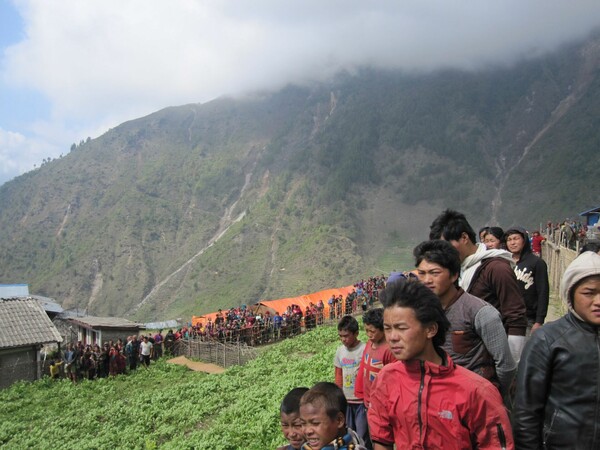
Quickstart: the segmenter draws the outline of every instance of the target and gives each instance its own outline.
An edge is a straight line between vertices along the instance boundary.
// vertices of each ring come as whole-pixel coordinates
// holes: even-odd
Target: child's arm
[[[335,383],[338,387],[343,388],[343,375],[342,368],[338,367],[335,367]]]
[[[370,345],[367,343],[363,352],[357,373],[356,373],[354,393],[356,397],[364,401],[364,382],[365,360],[365,354],[367,351],[367,347]]]
[[[364,366],[361,360],[361,363],[359,367],[359,369],[356,375],[354,393],[356,397],[362,400],[364,400],[364,376],[363,374],[364,370]]]

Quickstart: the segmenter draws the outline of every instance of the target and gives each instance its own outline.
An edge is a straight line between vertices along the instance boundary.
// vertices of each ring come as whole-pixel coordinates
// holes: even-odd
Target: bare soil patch
[[[191,369],[191,370],[203,372],[211,374],[216,374],[225,372],[225,369],[215,364],[199,362],[190,360],[184,356],[178,356],[180,357],[173,358],[167,361],[169,363],[183,365]]]

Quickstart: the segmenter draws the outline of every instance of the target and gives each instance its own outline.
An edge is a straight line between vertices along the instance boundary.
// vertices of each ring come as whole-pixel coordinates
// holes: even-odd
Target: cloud
[[[70,0],[55,2],[33,0],[20,3],[27,27],[27,39],[7,51],[7,75],[12,82],[35,88],[52,100],[57,117],[94,117],[117,110],[132,114],[181,103],[205,101],[225,93],[267,88],[305,79],[321,79],[343,68],[368,64],[412,70],[429,70],[441,66],[476,67],[482,64],[509,62],[516,57],[548,51],[567,39],[581,38],[600,22],[600,2],[518,1],[489,2],[423,1],[386,2],[338,1],[325,2],[308,0],[287,2],[260,0],[249,2],[201,2],[182,0],[164,2],[101,0],[85,2]]]
[[[166,2],[142,0],[63,0],[51,2],[44,0],[18,0],[15,4],[23,18],[26,38],[4,50],[2,79],[7,86],[37,91],[51,103],[51,116],[42,119],[65,130],[97,129],[100,124],[111,126],[167,106],[207,101],[223,94],[236,94],[254,90],[276,89],[288,83],[325,79],[340,70],[367,65],[416,71],[427,71],[442,67],[473,68],[510,64],[519,58],[540,55],[567,41],[583,38],[600,23],[600,3],[596,0],[567,2],[556,0],[457,1],[441,0],[366,1],[350,0],[289,0],[217,1],[173,0]]]
[[[41,164],[43,160],[56,154],[57,148],[53,145],[42,139],[31,139],[17,132],[9,131],[0,128],[0,185],[17,175],[33,169]]]

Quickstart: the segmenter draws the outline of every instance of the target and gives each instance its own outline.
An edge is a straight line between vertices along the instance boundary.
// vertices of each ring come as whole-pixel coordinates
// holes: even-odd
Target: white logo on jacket
[[[525,284],[524,287],[525,290],[529,289],[534,283],[534,281],[533,272],[529,271],[529,273],[526,268],[520,269],[516,266],[514,270],[517,280],[521,281]]]

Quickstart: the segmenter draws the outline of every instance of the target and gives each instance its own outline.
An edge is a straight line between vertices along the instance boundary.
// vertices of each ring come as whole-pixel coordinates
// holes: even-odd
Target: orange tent
[[[322,299],[325,306],[324,312],[327,317],[329,310],[328,299],[333,295],[337,296],[342,295],[344,299],[345,297],[354,290],[354,286],[350,286],[334,289],[329,289],[309,294],[307,294],[296,297],[280,299],[276,300],[264,301],[262,303],[274,309],[281,314],[285,311],[287,307],[293,304],[299,305],[304,313],[305,308],[310,305],[311,301],[315,305]]]
[[[309,306],[311,302],[315,305],[322,299],[325,306],[324,313],[327,318],[329,311],[328,299],[333,295],[337,296],[342,295],[343,299],[356,288],[352,285],[344,287],[324,290],[295,297],[264,301],[258,302],[261,304],[273,309],[281,314],[290,306],[294,304],[300,306],[303,312],[307,306]],[[214,322],[217,313],[216,312],[198,316],[192,316],[192,325],[203,324],[207,322],[209,318]]]

